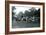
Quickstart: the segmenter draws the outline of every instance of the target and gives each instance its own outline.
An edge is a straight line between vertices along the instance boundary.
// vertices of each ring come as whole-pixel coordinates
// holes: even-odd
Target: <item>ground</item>
[[[14,19],[12,23],[12,28],[27,28],[36,27],[40,27],[40,23],[38,21],[30,22],[21,21],[17,21]]]

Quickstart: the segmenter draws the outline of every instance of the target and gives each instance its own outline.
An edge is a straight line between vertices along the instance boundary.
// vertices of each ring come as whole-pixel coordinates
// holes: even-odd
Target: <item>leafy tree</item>
[[[37,10],[33,7],[32,8],[28,10],[30,10],[30,15],[33,16],[34,16],[35,13],[33,13]]]
[[[40,17],[40,9],[36,10],[34,14],[36,17]]]
[[[19,18],[23,17],[23,12],[19,12],[17,16],[17,17],[21,17]]]
[[[16,14],[13,12],[15,8],[15,10],[16,10],[15,6],[12,6],[12,16],[13,16]]]
[[[15,6],[12,6],[12,21],[14,18],[15,13],[13,12],[15,8],[15,10],[16,10]]]
[[[29,18],[29,11],[27,10],[25,10],[25,16],[28,16]]]

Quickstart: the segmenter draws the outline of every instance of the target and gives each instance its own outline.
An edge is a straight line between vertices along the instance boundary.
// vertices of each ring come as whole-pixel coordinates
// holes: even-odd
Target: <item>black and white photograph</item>
[[[36,7],[32,7],[24,6],[12,6],[12,28],[29,28],[36,27],[40,27],[40,8]]]

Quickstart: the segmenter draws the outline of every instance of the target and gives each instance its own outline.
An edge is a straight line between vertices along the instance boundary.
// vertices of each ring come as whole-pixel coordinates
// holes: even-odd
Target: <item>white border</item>
[[[9,16],[10,14],[9,18],[10,22],[9,23],[9,30],[10,32],[17,31],[22,31],[33,30],[42,30],[43,28],[43,18],[42,20],[43,16],[43,9],[42,5],[28,5],[16,4],[9,4]],[[13,6],[23,6],[34,7],[39,7],[40,9],[40,15],[41,13],[40,18],[40,27],[32,28],[12,28],[12,17],[11,19],[12,15],[12,9],[11,11],[12,7]]]

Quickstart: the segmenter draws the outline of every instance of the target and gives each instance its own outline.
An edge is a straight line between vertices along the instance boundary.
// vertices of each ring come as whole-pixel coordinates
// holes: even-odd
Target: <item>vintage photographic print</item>
[[[7,35],[9,33],[26,33],[39,32],[44,32],[44,3],[37,3],[37,4],[34,2],[20,2],[16,1],[15,3],[15,1],[11,2],[13,1],[9,2],[11,1],[7,2],[6,7],[6,31]]]
[[[12,6],[12,12],[11,10],[12,14],[12,28],[27,28],[36,27],[40,27],[40,8],[34,7],[22,6],[18,6],[20,5],[16,6]]]

